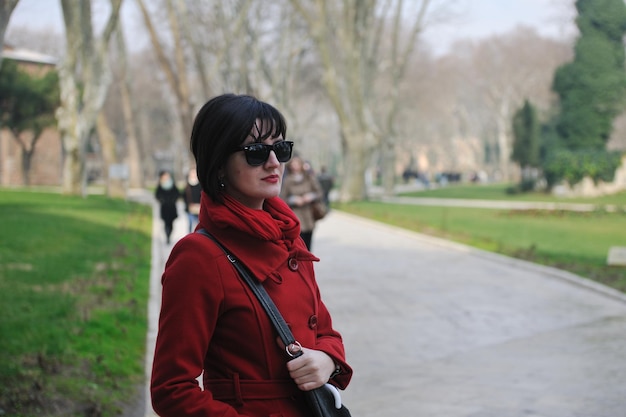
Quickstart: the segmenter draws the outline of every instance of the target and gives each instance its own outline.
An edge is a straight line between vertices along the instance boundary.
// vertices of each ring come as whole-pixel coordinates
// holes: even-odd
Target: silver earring
[[[220,176],[219,181],[219,185],[221,189],[225,188],[225,184],[222,176],[221,178]]]

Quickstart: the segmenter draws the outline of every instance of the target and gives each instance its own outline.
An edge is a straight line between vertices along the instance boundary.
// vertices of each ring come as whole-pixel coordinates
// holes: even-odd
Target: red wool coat
[[[153,366],[151,385],[152,402],[155,410],[162,417],[202,416],[299,417],[309,416],[304,397],[288,374],[286,363],[288,358],[277,342],[277,335],[264,310],[221,250],[206,236],[194,232],[180,240],[173,249],[162,277],[163,291],[161,312]],[[261,281],[288,323],[295,337],[304,347],[324,351],[342,367],[342,373],[329,381],[343,390],[349,382],[353,372],[346,362],[341,335],[333,329],[330,315],[322,300],[314,277],[313,262],[319,260],[307,251],[299,236],[299,226],[296,218],[278,197],[267,202],[271,215],[237,206],[233,209],[214,204],[203,194],[199,227],[205,228],[235,255]],[[278,218],[283,240],[271,238],[261,226]],[[203,391],[195,379],[203,373]],[[260,229],[262,236],[256,234]]]

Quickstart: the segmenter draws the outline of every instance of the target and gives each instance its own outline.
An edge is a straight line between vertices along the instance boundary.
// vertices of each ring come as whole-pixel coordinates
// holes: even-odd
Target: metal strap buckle
[[[294,342],[290,344],[285,347],[287,354],[291,357],[297,357],[302,350],[302,346],[301,345],[298,341],[294,341]]]

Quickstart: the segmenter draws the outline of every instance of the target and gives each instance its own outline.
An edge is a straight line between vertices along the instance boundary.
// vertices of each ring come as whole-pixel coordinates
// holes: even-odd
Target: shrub
[[[621,153],[598,150],[581,150],[575,151],[563,149],[555,149],[547,155],[544,164],[544,172],[549,188],[563,180],[573,185],[579,182],[586,177],[590,177],[596,184],[598,181],[611,182],[614,178],[615,172],[621,163]]]

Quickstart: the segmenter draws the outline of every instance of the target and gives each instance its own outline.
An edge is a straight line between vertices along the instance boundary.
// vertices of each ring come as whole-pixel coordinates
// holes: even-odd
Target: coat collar
[[[263,210],[254,210],[246,207],[225,194],[223,204],[213,202],[203,191],[199,220],[200,226],[208,231],[248,268],[259,281],[264,281],[268,278],[280,280],[280,275],[277,271],[289,262],[292,258],[298,261],[319,261],[319,259],[309,252],[300,237],[300,224],[292,210],[278,197],[266,200]]]

